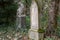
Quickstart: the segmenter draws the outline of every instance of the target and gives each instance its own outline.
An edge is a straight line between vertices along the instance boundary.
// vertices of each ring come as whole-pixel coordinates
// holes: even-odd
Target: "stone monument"
[[[35,1],[33,0],[31,4],[30,11],[31,24],[31,27],[29,31],[29,38],[32,40],[39,40],[39,35],[38,31],[39,27],[38,14],[38,7]]]

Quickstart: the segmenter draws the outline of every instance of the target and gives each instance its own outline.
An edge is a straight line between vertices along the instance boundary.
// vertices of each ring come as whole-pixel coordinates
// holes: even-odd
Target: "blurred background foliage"
[[[2,27],[2,30],[7,27],[9,26],[13,26],[15,22],[16,18],[16,14],[18,6],[18,4],[13,1],[15,0],[0,0],[0,30]]]

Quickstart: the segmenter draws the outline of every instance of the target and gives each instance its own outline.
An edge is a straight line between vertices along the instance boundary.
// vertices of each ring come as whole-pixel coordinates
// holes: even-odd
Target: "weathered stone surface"
[[[30,30],[29,34],[29,38],[32,40],[39,40],[39,33],[37,31],[31,30]]]
[[[30,10],[31,14],[30,12],[31,16],[30,14],[31,20],[31,27],[29,31],[29,38],[32,40],[39,40],[39,35],[38,31],[39,27],[38,22],[38,8],[36,2],[33,0],[31,5]]]
[[[38,29],[38,9],[37,5],[35,1],[32,1],[32,6],[31,4],[30,10],[31,14],[30,12],[31,22],[31,29]]]

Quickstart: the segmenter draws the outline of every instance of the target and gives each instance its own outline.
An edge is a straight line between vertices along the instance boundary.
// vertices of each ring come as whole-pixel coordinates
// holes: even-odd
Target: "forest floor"
[[[0,40],[29,40],[28,37],[29,36],[25,34],[20,32],[21,31],[16,31],[15,29],[9,28],[8,27],[7,31],[2,29],[2,31],[0,28]]]
[[[5,32],[0,32],[0,40],[28,40],[28,36],[26,35],[21,35],[20,32],[16,32],[16,33],[13,32],[9,33],[11,32],[3,33]]]
[[[9,29],[8,27],[6,31],[6,29],[1,29],[0,27],[0,40],[29,40],[28,36],[28,32],[24,32],[23,29],[21,30],[16,31],[16,29],[9,27]],[[54,40],[48,37],[43,39],[46,40]],[[60,40],[60,38],[58,39],[59,40]],[[23,31],[23,32],[22,33],[22,31]]]
[[[19,32],[13,31],[12,30],[7,32],[5,31],[0,31],[0,40],[29,40],[28,35],[22,34],[20,33],[22,32],[17,31]],[[43,39],[46,40],[54,40],[48,37]],[[60,40],[59,38],[58,40]]]

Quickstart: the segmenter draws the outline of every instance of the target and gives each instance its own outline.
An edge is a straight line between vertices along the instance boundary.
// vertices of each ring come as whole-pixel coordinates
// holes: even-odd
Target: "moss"
[[[46,31],[43,29],[38,29],[39,34],[40,33],[44,33]]]

